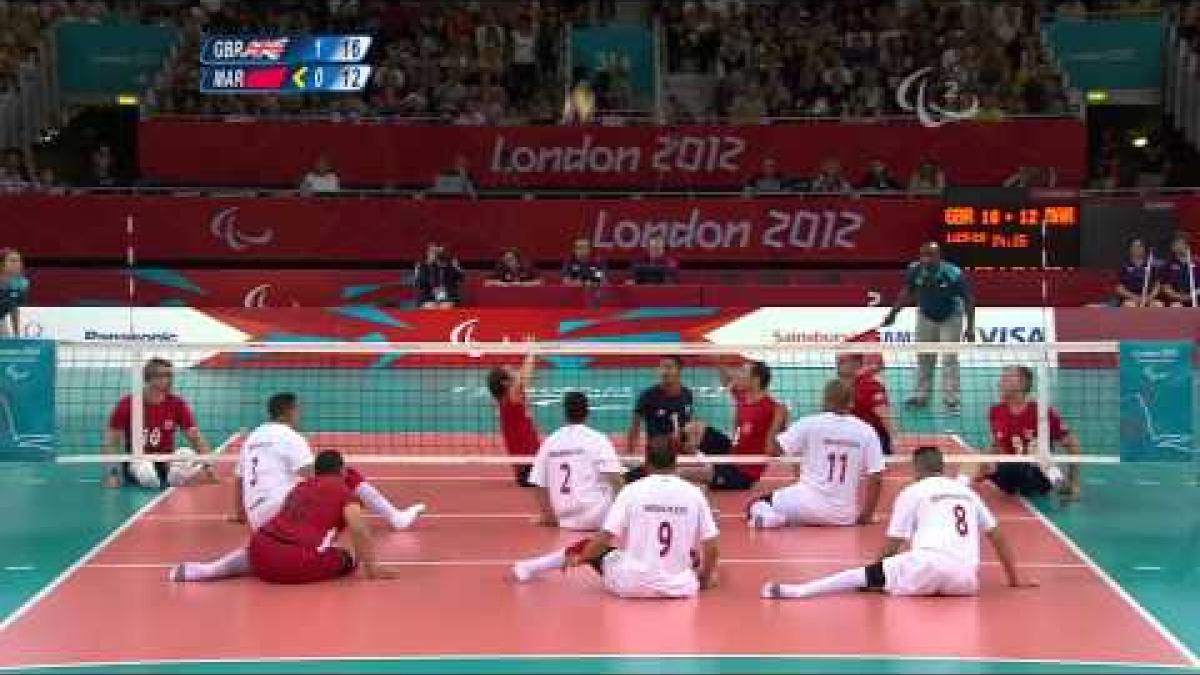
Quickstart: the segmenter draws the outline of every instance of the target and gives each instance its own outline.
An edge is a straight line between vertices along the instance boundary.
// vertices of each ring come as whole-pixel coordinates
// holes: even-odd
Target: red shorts
[[[316,548],[285,542],[261,530],[252,537],[248,550],[248,557],[253,574],[260,579],[271,583],[290,584],[302,584],[334,579],[350,574],[355,568],[355,561],[348,551],[337,547],[331,547],[319,552]]]

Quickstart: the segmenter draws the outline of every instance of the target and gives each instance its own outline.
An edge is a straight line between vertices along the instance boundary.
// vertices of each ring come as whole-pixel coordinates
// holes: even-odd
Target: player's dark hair
[[[173,368],[172,362],[166,359],[158,357],[154,357],[146,361],[143,368],[143,378],[146,380],[150,379],[152,372],[157,369],[164,368],[169,369]]]
[[[512,376],[507,369],[500,367],[494,367],[489,372],[487,378],[487,388],[495,400],[500,401],[507,393],[511,384]]]
[[[1022,383],[1022,389],[1024,393],[1028,394],[1032,392],[1035,380],[1035,376],[1033,370],[1027,366],[1019,365],[1009,366],[1013,371],[1017,372],[1021,379]]]
[[[663,356],[661,360],[665,361],[669,361],[673,362],[678,369],[682,370],[683,366],[683,360],[681,356],[672,354],[674,355],[669,355]]]
[[[565,394],[563,400],[565,415],[567,422],[571,424],[581,424],[585,422],[589,414],[589,404],[588,399],[585,393],[578,391],[570,391]]]
[[[270,419],[275,420],[281,419],[293,410],[298,405],[298,398],[295,393],[287,392],[282,392],[271,396],[267,404],[267,410]]]
[[[656,435],[647,440],[646,463],[650,469],[658,471],[668,471],[675,468],[679,447],[678,439],[670,435]]]
[[[755,360],[749,362],[750,372],[753,377],[757,380],[761,389],[765,390],[769,388],[772,376],[770,367],[763,361]]]
[[[933,446],[921,446],[916,449],[913,454],[913,464],[918,474],[925,475],[935,475],[943,473],[945,468],[944,459],[941,451],[937,448]]]
[[[852,409],[854,393],[852,388],[841,380],[836,378],[828,381],[825,386],[823,392],[823,398],[824,404],[829,412],[847,413]]]
[[[340,474],[343,469],[345,464],[344,459],[341,453],[335,450],[322,450],[316,457],[314,463],[314,472],[316,476]]]

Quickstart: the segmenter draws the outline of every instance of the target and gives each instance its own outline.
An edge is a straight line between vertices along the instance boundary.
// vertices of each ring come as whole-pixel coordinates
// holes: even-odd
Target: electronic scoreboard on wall
[[[1077,193],[1071,190],[1007,188],[948,188],[944,191],[939,228],[939,240],[948,259],[964,267],[1003,269],[1048,267],[1053,268],[1078,267],[1080,257],[1080,209]]]
[[[201,92],[208,94],[292,94],[337,93],[363,91],[370,79],[372,67],[363,63],[367,58],[373,39],[366,35],[316,35],[310,36],[206,35],[201,44]]]

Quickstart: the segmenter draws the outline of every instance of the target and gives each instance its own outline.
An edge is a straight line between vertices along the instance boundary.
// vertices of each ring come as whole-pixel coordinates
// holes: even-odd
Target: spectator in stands
[[[1129,243],[1127,260],[1121,268],[1116,286],[1116,303],[1123,307],[1163,307],[1163,302],[1159,299],[1162,288],[1161,279],[1161,270],[1142,239],[1134,238]]]
[[[891,309],[884,319],[881,326],[891,326],[900,311],[914,301],[917,307],[916,338],[918,342],[947,342],[974,341],[975,319],[974,301],[965,276],[960,268],[942,260],[940,246],[934,242],[928,242],[921,247],[919,260],[910,264],[906,272],[905,282]],[[932,388],[934,367],[938,358],[936,354],[918,354],[918,381],[915,393],[906,401],[910,407],[924,407],[928,404]],[[950,413],[960,412],[960,386],[958,357],[954,354],[945,354],[943,358],[943,375],[944,404]]]
[[[813,179],[809,188],[811,192],[824,193],[849,193],[853,191],[853,187],[843,174],[841,164],[839,160],[831,158],[824,161],[820,171]]]
[[[114,174],[112,150],[106,145],[100,145],[92,154],[89,172],[84,181],[84,185],[88,187],[114,187],[119,185],[119,181]]]
[[[66,184],[59,180],[53,168],[49,167],[43,167],[39,173],[35,186],[37,190],[51,194],[61,194],[65,193]]]
[[[522,286],[535,285],[540,285],[542,282],[533,270],[523,264],[517,249],[512,248],[505,250],[491,277],[483,282],[487,285],[518,285]]]
[[[318,158],[314,169],[306,174],[301,181],[300,190],[303,194],[332,193],[340,191],[340,181],[327,156],[321,154]]]
[[[607,276],[606,266],[593,255],[590,241],[585,238],[578,238],[574,243],[572,255],[564,263],[561,274],[563,283],[569,285],[599,285],[605,283]]]
[[[453,165],[435,177],[433,186],[430,191],[430,195],[447,196],[465,196],[475,200],[478,196],[474,181],[469,171],[469,165],[465,156],[457,155]]]
[[[870,161],[868,170],[860,184],[861,189],[869,191],[898,191],[902,189],[900,184],[894,177],[883,161],[877,158]]]
[[[0,248],[0,337],[21,337],[20,318],[20,308],[27,302],[30,285],[29,280],[25,277],[22,256],[17,250],[10,248]]]
[[[922,160],[910,178],[908,186],[909,192],[917,193],[926,192],[935,192],[939,193],[946,188],[946,180],[943,170],[931,159],[927,158]]]
[[[11,194],[24,191],[29,186],[18,175],[12,174],[6,165],[0,165],[0,194]]]
[[[644,257],[634,262],[631,269],[632,273],[629,283],[640,285],[650,285],[673,284],[678,282],[678,262],[672,257],[667,254],[665,242],[661,237],[653,237],[647,240]]]
[[[1171,255],[1163,270],[1163,282],[1162,295],[1169,307],[1195,307],[1200,305],[1195,284],[1197,278],[1200,274],[1193,259],[1188,238],[1185,233],[1179,232],[1173,236],[1171,243]]]
[[[436,243],[429,243],[424,261],[417,264],[414,273],[414,284],[419,293],[418,302],[422,308],[450,308],[455,306],[461,301],[460,285],[465,275],[457,260],[450,255],[442,246]]]
[[[4,151],[3,165],[9,177],[25,183],[32,183],[32,175],[27,166],[23,154],[19,148],[11,147]]]
[[[744,193],[748,196],[783,193],[788,192],[791,187],[791,182],[779,172],[776,161],[772,158],[768,157],[763,159],[761,172],[753,177],[744,188]]]
[[[526,14],[522,14],[515,28],[510,32],[510,68],[509,73],[512,97],[517,103],[525,103],[531,98],[538,85],[537,50],[538,36],[530,16]]]

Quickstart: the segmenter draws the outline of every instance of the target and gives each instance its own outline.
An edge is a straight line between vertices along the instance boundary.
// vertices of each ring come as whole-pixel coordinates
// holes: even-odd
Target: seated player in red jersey
[[[508,455],[532,458],[537,454],[541,441],[527,400],[527,388],[532,381],[536,362],[531,339],[529,352],[520,368],[496,367],[488,373],[487,386],[496,403],[501,431]],[[520,487],[536,487],[528,480],[532,464],[514,465],[516,481]]]
[[[892,445],[896,435],[896,426],[889,402],[889,398],[884,384],[876,375],[877,370],[866,365],[864,355],[859,353],[844,353],[837,356],[837,373],[840,380],[852,389],[854,397],[852,414],[871,426],[878,434],[882,450],[885,455],[892,455]]]
[[[143,415],[144,453],[149,454],[170,454],[176,451],[175,436],[181,430],[191,444],[191,450],[206,455],[212,451],[198,429],[193,412],[185,400],[172,392],[173,364],[166,359],[152,358],[144,365]],[[152,488],[186,484],[200,472],[200,467],[191,463],[153,462],[133,462],[124,464],[124,482]],[[133,445],[131,435],[132,398],[127,395],[120,400],[111,413],[104,438],[104,454],[117,454],[123,438],[125,452],[132,452]],[[212,474],[205,469],[204,474],[212,481]]]
[[[729,389],[735,403],[734,433],[732,455],[780,455],[775,439],[787,422],[787,409],[770,396],[768,390],[771,380],[771,369],[763,361],[749,361],[740,368],[721,368],[720,375],[722,385]],[[715,466],[710,489],[723,490],[748,490],[757,483],[766,469],[766,464],[720,464]]]
[[[186,563],[172,567],[169,579],[178,582],[220,580],[249,573],[264,581],[283,584],[302,584],[334,579],[350,574],[357,566],[361,566],[366,577],[372,579],[392,578],[392,574],[378,563],[372,538],[362,508],[350,488],[342,455],[332,449],[320,452],[314,461],[314,476],[296,485],[289,493],[279,513],[253,534],[246,549],[248,568],[228,569],[219,574],[208,572],[206,564]],[[344,529],[349,531],[353,552],[333,545],[335,539]]]
[[[1003,371],[999,381],[1000,402],[989,409],[989,419],[994,451],[998,454],[1027,454],[1036,451],[1038,426],[1037,403],[1030,396],[1034,386],[1034,373],[1026,366],[1009,366]],[[983,476],[1008,494],[1046,493],[1058,485],[1065,499],[1076,500],[1080,495],[1078,464],[1068,468],[1065,483],[1061,472],[1054,465],[1016,464],[1001,464],[995,467],[981,467]],[[1079,443],[1063,422],[1057,410],[1050,406],[1048,413],[1050,441],[1062,447],[1070,454],[1078,455],[1081,451]]]

